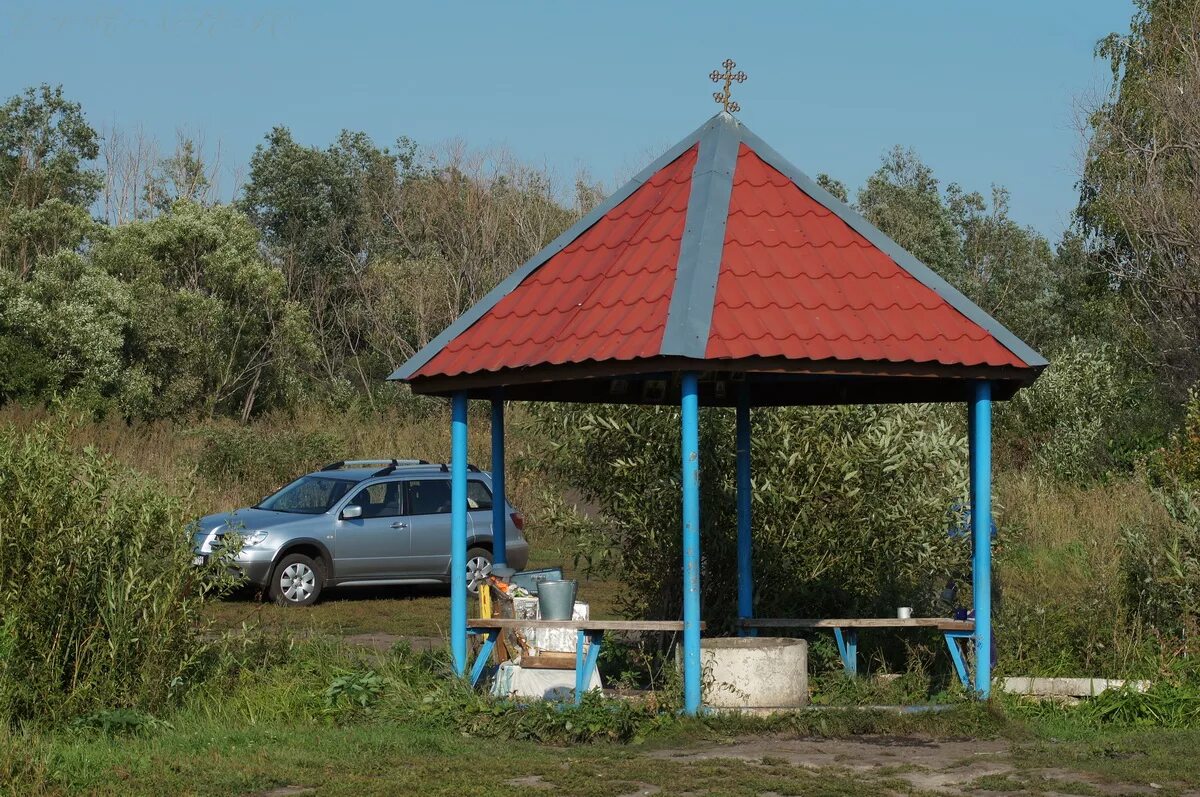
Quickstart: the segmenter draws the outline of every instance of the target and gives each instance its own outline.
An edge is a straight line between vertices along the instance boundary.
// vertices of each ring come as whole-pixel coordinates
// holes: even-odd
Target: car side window
[[[363,488],[348,503],[362,507],[362,518],[375,518],[396,516],[400,515],[400,497],[399,484],[395,481],[376,483]]]
[[[493,504],[491,491],[482,481],[476,480],[469,480],[467,492],[468,502],[468,506],[470,510],[484,510],[491,509]]]
[[[424,515],[449,513],[451,506],[451,485],[449,479],[429,479],[427,480],[411,480],[406,483],[406,494],[408,511],[408,515]]]
[[[447,478],[433,480],[415,480],[406,482],[408,515],[448,514],[451,510],[451,482]],[[468,481],[467,499],[469,511],[492,509],[492,495],[486,484],[479,480],[473,479]]]

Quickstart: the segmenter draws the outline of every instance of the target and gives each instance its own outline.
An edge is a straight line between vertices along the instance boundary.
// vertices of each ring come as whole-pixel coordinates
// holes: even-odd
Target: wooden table
[[[956,672],[964,686],[971,688],[970,679],[959,642],[974,637],[975,621],[966,621],[949,618],[766,618],[744,618],[738,622],[743,629],[770,629],[791,628],[832,630],[846,673],[853,676],[857,674],[857,635],[859,629],[884,628],[932,628],[943,632]]]
[[[590,681],[598,656],[605,632],[679,632],[683,630],[683,621],[560,620],[532,620],[508,618],[476,618],[467,620],[468,633],[485,637],[471,670],[470,681],[474,686],[481,676],[497,639],[504,630],[515,629],[564,629],[577,631],[575,703],[580,703]]]

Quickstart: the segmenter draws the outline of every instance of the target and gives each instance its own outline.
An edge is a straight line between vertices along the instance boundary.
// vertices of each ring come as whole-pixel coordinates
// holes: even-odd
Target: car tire
[[[492,571],[493,559],[491,551],[484,548],[475,547],[468,550],[467,555],[467,568],[468,590],[469,594],[477,594],[479,583],[486,580]]]
[[[321,563],[305,554],[287,554],[273,569],[268,595],[277,604],[287,606],[306,606],[315,603],[321,593],[324,573]]]

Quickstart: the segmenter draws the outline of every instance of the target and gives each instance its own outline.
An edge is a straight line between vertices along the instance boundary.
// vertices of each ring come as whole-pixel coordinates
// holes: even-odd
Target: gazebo
[[[450,397],[452,405],[452,558],[451,647],[456,670],[465,675],[467,659],[467,408],[473,398],[492,402],[492,469],[495,492],[504,494],[504,402],[531,401],[678,405],[681,409],[682,471],[683,665],[686,712],[695,713],[701,705],[700,526],[698,420],[699,406],[736,407],[738,608],[741,620],[752,618],[751,407],[796,405],[931,402],[960,402],[967,406],[973,525],[974,689],[986,698],[991,680],[991,405],[1034,381],[1048,362],[918,260],[795,167],[726,111],[696,129],[511,275],[389,377],[407,382],[416,393]],[[505,562],[503,502],[496,502],[494,560]]]

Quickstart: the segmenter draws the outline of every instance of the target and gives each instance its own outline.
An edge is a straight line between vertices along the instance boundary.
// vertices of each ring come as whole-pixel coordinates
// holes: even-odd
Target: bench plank
[[[512,618],[494,618],[490,619],[470,618],[467,624],[469,628],[493,629],[564,629],[590,631],[683,631],[683,621],[646,621],[592,620],[578,621],[570,620],[532,620]],[[705,623],[701,622],[701,629],[705,628]]]
[[[975,625],[973,621],[963,621],[950,618],[834,618],[830,619],[800,618],[754,618],[740,620],[740,626],[748,628],[809,628],[813,629],[854,628],[934,628],[945,631],[974,631]]]

